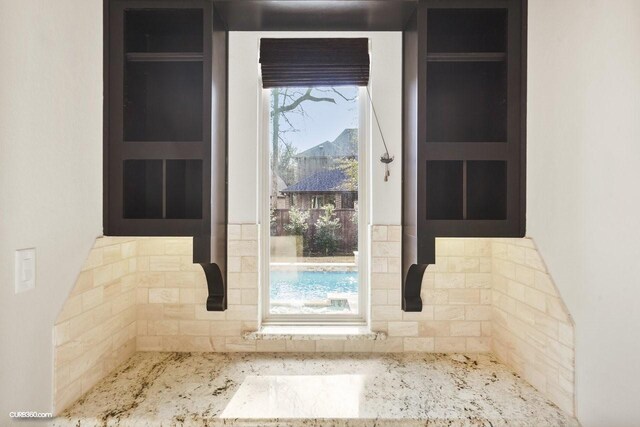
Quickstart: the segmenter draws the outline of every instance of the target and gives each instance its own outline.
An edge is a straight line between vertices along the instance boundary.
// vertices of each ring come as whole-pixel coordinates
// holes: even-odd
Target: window
[[[263,321],[270,323],[306,323],[365,322],[366,302],[366,222],[363,211],[357,206],[365,206],[365,178],[366,134],[361,126],[366,97],[357,86],[338,87],[279,87],[263,90],[264,121],[262,151],[262,184],[261,199],[262,223],[271,225],[263,228]]]
[[[335,204],[332,199],[331,201],[328,197],[326,201],[325,200],[325,196],[323,195],[313,195],[311,199],[311,209],[320,209],[327,204],[330,204],[335,206]]]

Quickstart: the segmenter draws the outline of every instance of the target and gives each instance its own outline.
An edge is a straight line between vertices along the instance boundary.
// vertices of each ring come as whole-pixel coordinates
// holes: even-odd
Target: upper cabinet
[[[404,33],[404,104],[403,255],[404,285],[403,308],[410,311],[421,310],[420,284],[426,265],[435,263],[435,237],[523,237],[525,230],[525,85],[526,34],[524,2],[517,0],[421,0]]]
[[[194,262],[201,263],[205,269],[210,289],[209,309],[222,310],[226,307],[224,272],[226,263],[227,165],[226,115],[227,111],[227,30],[209,0],[105,0],[105,50],[104,231],[106,235],[147,236],[194,236]]]
[[[105,235],[174,235],[197,236],[208,234],[210,228],[210,171],[211,131],[212,9],[210,3],[205,1],[140,1],[112,0],[109,9],[108,56],[108,121],[105,151],[107,155],[105,171],[106,200]]]

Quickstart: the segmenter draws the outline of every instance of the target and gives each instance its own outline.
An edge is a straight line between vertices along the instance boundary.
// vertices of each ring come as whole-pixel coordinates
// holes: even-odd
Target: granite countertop
[[[490,355],[395,354],[301,354],[137,353],[54,421],[55,426],[201,426],[235,425],[240,426],[512,426],[578,426],[577,421],[564,413],[519,377]]]

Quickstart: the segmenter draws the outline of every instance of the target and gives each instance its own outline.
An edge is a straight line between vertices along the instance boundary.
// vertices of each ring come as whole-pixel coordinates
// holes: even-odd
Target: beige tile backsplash
[[[573,414],[573,324],[531,239],[436,239],[436,264],[428,266],[422,286],[423,312],[405,314],[401,309],[401,226],[377,225],[371,227],[370,274],[371,328],[388,334],[386,340],[320,340],[316,341],[244,340],[242,333],[257,329],[259,314],[259,231],[256,224],[233,224],[228,226],[228,310],[224,312],[206,312],[207,286],[201,267],[192,263],[192,238],[99,238],[55,325],[55,407],[58,412],[79,397],[135,351],[310,352],[493,352],[565,411]]]

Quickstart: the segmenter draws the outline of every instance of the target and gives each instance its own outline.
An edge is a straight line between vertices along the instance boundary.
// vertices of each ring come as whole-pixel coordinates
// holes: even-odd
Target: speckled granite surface
[[[577,422],[545,399],[528,384],[490,356],[439,355],[434,354],[249,354],[193,353],[137,353],[116,372],[105,379],[54,422],[55,426],[208,426],[228,425],[249,426],[562,426],[577,426]]]

